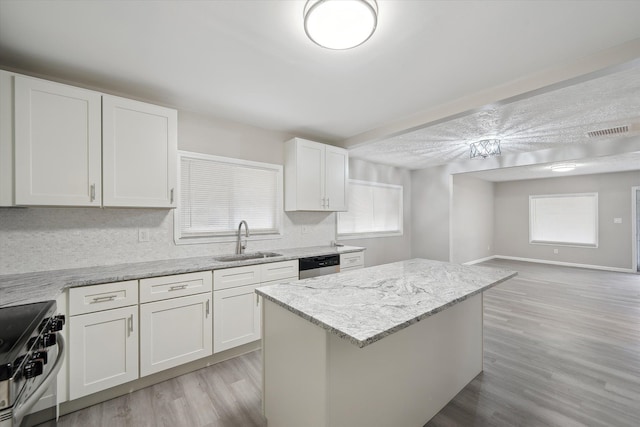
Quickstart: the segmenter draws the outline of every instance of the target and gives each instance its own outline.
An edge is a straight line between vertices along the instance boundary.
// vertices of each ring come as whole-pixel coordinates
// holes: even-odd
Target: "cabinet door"
[[[102,95],[103,119],[103,205],[118,207],[160,207],[171,208],[176,206],[177,136],[177,114],[176,110],[166,108],[118,97]]]
[[[259,285],[248,285],[240,287],[222,290],[214,292],[214,332],[213,336],[214,342],[214,354],[261,338],[259,297],[254,292]]]
[[[140,305],[140,373],[141,377],[189,362],[212,354],[212,343],[211,292],[201,294],[165,300]]]
[[[138,306],[133,306],[70,317],[69,327],[69,399],[76,399],[138,378]]]
[[[347,211],[347,196],[348,174],[348,155],[346,150],[330,146],[326,146],[325,165],[325,204],[326,210],[333,211]]]
[[[15,111],[15,204],[20,205],[100,206],[101,202],[101,102],[99,93],[43,80],[14,76]]]
[[[325,146],[322,144],[304,140],[298,140],[297,145],[297,162],[296,166],[297,192],[296,196],[297,202],[297,210],[324,210],[325,201],[324,200],[325,185],[324,180],[325,156]]]

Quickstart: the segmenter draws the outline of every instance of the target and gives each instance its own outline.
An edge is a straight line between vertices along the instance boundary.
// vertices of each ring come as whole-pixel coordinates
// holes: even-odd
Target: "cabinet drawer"
[[[364,267],[364,252],[356,252],[354,253],[348,253],[340,255],[340,270],[343,271],[350,268],[355,267]]]
[[[69,315],[71,316],[134,305],[138,304],[138,280],[128,281],[73,288],[69,289]]]
[[[213,286],[214,290],[219,290],[252,284],[258,284],[261,280],[261,265],[253,265],[249,266],[239,267],[218,270],[214,270],[213,275]]]
[[[293,278],[297,280],[298,276],[298,260],[287,261],[264,264],[261,265],[261,282],[277,281],[283,279],[289,279]]]
[[[140,280],[140,303],[144,303],[208,292],[212,291],[212,275],[210,271],[205,272],[200,272],[143,279]]]

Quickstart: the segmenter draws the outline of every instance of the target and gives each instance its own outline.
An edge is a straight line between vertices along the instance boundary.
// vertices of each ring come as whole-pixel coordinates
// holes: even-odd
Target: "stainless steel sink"
[[[282,256],[283,255],[278,253],[272,252],[254,252],[252,253],[238,254],[225,256],[215,257],[215,260],[223,262],[227,262],[249,260],[267,258]]]

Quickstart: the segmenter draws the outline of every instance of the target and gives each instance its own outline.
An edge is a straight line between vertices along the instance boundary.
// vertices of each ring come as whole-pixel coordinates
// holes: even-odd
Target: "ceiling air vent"
[[[619,126],[610,128],[591,131],[587,133],[588,137],[598,137],[618,135],[630,132],[629,131],[629,125]]]

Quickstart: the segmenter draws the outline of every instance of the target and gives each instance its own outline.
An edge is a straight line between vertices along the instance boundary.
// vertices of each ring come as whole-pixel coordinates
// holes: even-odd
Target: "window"
[[[348,212],[339,212],[337,216],[337,233],[339,238],[343,239],[369,237],[399,236],[403,234],[403,189],[402,185],[396,185],[354,180],[349,180]]]
[[[533,195],[529,197],[530,211],[530,243],[567,245],[572,246],[598,247],[598,193],[581,193],[579,194],[541,195]]]
[[[253,239],[280,237],[282,225],[282,166],[186,152],[179,152],[180,182],[178,207],[174,215],[176,243],[207,243],[234,240],[241,220],[247,221]]]

